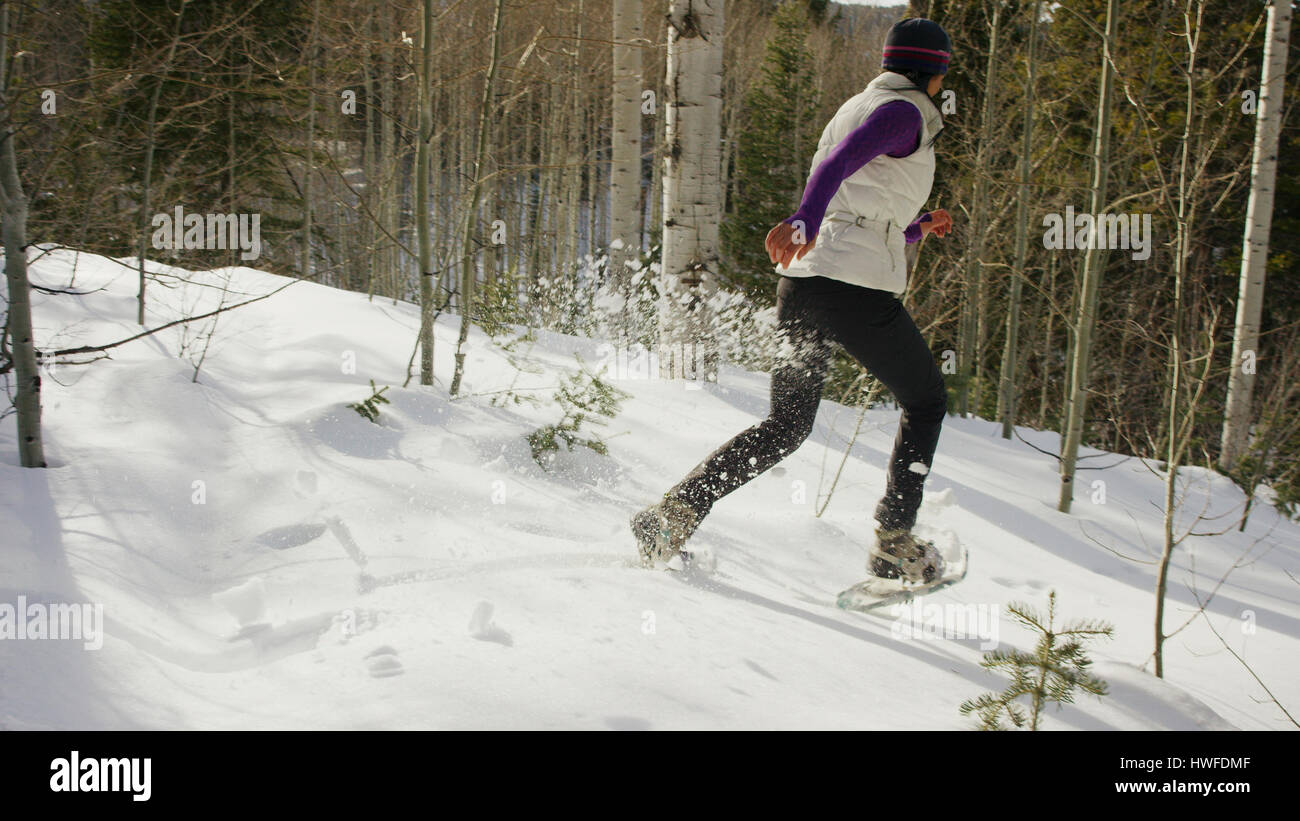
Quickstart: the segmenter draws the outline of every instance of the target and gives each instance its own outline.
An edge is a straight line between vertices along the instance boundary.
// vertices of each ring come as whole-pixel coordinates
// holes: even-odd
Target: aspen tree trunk
[[[579,259],[580,239],[580,222],[578,217],[581,183],[581,140],[578,78],[580,70],[580,55],[583,32],[583,0],[577,0],[575,8],[573,52],[570,60],[565,141],[566,152],[562,182],[564,207],[563,257],[566,273],[571,272]]]
[[[1041,1],[1037,0],[1028,8],[1031,17],[1026,55],[1026,77],[1015,247],[1015,262],[1011,275],[1005,343],[1000,378],[998,412],[1002,425],[1002,438],[1011,439],[1016,418],[1016,371],[1019,358],[1018,339],[1022,287],[1028,247],[1030,182],[1032,163],[1031,151],[1034,115],[1035,52]]]
[[[347,218],[342,201],[335,200],[332,209],[334,213],[333,228],[333,234],[336,238],[338,266],[345,273],[346,281],[344,287],[348,290],[356,290],[361,282],[361,278],[356,267],[356,257],[352,255],[349,243],[349,237],[354,230],[355,223]],[[346,158],[338,157],[335,161],[340,163]],[[340,128],[334,133],[343,133]]]
[[[487,157],[495,80],[499,59],[503,20],[503,0],[495,0],[490,60],[484,82],[480,106],[477,141],[472,178],[464,217],[461,276],[460,328],[455,357],[455,369],[450,391],[451,396],[458,395],[464,371],[465,345],[473,311],[476,270],[474,257],[473,234],[479,208],[479,199]]]
[[[430,146],[429,186],[430,190],[430,218],[434,221],[431,236],[435,248],[446,250],[450,245],[448,222],[452,219],[447,203],[449,197],[446,193],[448,183],[444,169],[443,139],[431,139]],[[453,289],[448,281],[449,275],[446,271],[445,256],[432,263],[439,268],[433,280],[435,303],[444,303],[447,296]],[[430,88],[431,123],[439,123],[442,112],[440,105],[443,99],[441,89]]]
[[[678,295],[687,297],[685,323],[680,316],[661,317],[661,330],[668,331],[667,350],[681,363],[669,369],[669,377],[675,371],[692,378],[717,379],[713,351],[697,351],[696,346],[709,343],[703,331],[707,322],[704,300],[716,289],[715,279],[719,265],[719,223],[723,204],[720,162],[722,57],[723,53],[723,0],[671,0],[669,7],[665,118],[665,149],[663,179],[663,274],[678,286]]]
[[[1091,339],[1105,257],[1098,245],[1094,221],[1094,232],[1086,252],[1073,331],[1074,347],[1069,377],[1069,395],[1062,439],[1061,480],[1058,510],[1069,513],[1073,499],[1073,487],[1078,450],[1081,440],[1086,411]],[[1094,137],[1093,170],[1089,212],[1096,216],[1105,207],[1107,192],[1113,88],[1112,53],[1118,29],[1118,0],[1108,0],[1106,31],[1104,37],[1097,124]],[[1065,230],[1072,230],[1074,226],[1065,226]]]
[[[734,102],[726,107],[725,124],[726,139],[723,144],[720,165],[724,179],[728,183],[725,199],[728,217],[734,216],[737,211],[740,198],[739,184],[741,175],[733,172],[733,168],[738,166],[739,161],[738,156],[739,152],[737,147],[739,130],[738,125],[739,116],[742,106]],[[742,94],[739,89],[740,83],[735,83],[736,88],[728,88],[728,93]],[[909,272],[915,260],[909,260],[907,264]]]
[[[550,120],[548,144],[551,170],[548,180],[548,203],[544,206],[547,238],[548,272],[553,277],[566,268],[567,261],[564,257],[564,243],[565,229],[563,219],[565,212],[564,166],[566,147],[563,125],[565,106],[565,91],[563,85],[557,83],[552,86],[551,104],[548,113]]]
[[[663,201],[664,153],[666,149],[666,117],[663,112],[667,97],[667,78],[666,65],[664,71],[659,71],[656,64],[656,87],[654,91],[654,125],[652,175],[652,185],[646,205],[647,218],[646,229],[650,234],[651,245],[658,243],[662,260],[663,227]],[[660,29],[661,35],[657,42],[666,44],[668,36],[668,18],[664,18]]]
[[[156,142],[155,127],[162,86],[170,67],[181,33],[183,17],[188,0],[181,0],[169,49],[153,91],[146,119],[146,138],[139,232],[138,271],[137,324],[144,325],[146,290],[145,262],[150,234],[152,169]]]
[[[993,110],[997,94],[997,49],[1000,24],[1001,0],[996,0],[993,6],[989,52],[986,63],[984,105],[981,117],[981,136],[976,155],[974,205],[972,216],[965,298],[960,326],[960,369],[963,376],[960,397],[960,409],[963,416],[969,415],[972,405],[978,414],[981,391],[978,384],[981,369],[979,344],[983,287],[982,259],[984,254],[989,196],[989,157],[992,152]]]
[[[535,245],[536,233],[533,227],[534,220],[532,216],[539,207],[535,199],[541,183],[540,164],[537,135],[541,128],[524,117],[520,123],[525,135],[523,150],[523,165],[530,168],[518,177],[518,204],[514,231],[517,238],[515,250],[512,256],[512,266],[518,272],[521,267],[527,271]]]
[[[610,170],[610,269],[620,290],[626,294],[632,273],[624,264],[638,255],[641,248],[641,167],[642,137],[641,100],[642,70],[641,66],[642,16],[641,0],[613,0],[613,40],[612,159]]]
[[[373,14],[369,14],[364,27],[362,58],[363,88],[365,111],[365,137],[363,145],[363,173],[365,182],[362,212],[365,216],[361,231],[364,272],[368,299],[374,300],[375,258],[379,233],[374,223],[376,216],[376,159],[375,146],[374,87],[371,56],[371,41]]]
[[[8,298],[7,341],[8,352],[15,374],[15,406],[20,464],[24,467],[46,467],[41,426],[41,382],[34,340],[26,251],[26,228],[28,204],[18,171],[15,146],[16,135],[10,124],[13,116],[7,102],[10,93],[9,58],[9,3],[0,6],[0,122],[5,123],[0,135],[0,212],[3,218],[3,240]]]
[[[553,139],[548,128],[544,124],[544,117],[539,125],[538,146],[538,165],[536,195],[536,205],[532,213],[532,222],[529,267],[529,278],[534,285],[541,276],[543,254],[546,247],[544,215],[547,211],[547,203],[552,172],[542,167],[550,158]]]
[[[490,289],[494,286],[502,269],[503,251],[503,246],[493,241],[488,241],[488,256],[484,266],[484,274],[486,286]],[[492,195],[492,205],[489,211],[492,217],[487,228],[493,234],[497,233],[494,224],[498,219],[505,223],[502,195],[499,182]]]
[[[414,224],[416,156],[414,140],[408,145],[406,141],[400,140],[396,153],[396,163],[399,176],[396,185],[397,194],[392,205],[394,228],[396,240],[393,251],[395,259],[395,275],[398,291],[403,299],[407,299],[407,285],[414,282],[414,295],[418,300],[420,271],[418,255],[418,233]],[[401,245],[416,248],[416,253],[411,255],[403,251]],[[410,214],[411,218],[404,221],[402,217]],[[415,275],[413,281],[408,277],[411,272]],[[418,131],[418,116],[415,127]],[[430,216],[432,216],[432,198]]]
[[[1074,259],[1070,259],[1070,311],[1070,315],[1063,325],[1066,335],[1066,354],[1061,388],[1060,405],[1061,409],[1058,420],[1058,427],[1062,434],[1058,446],[1058,456],[1063,457],[1066,446],[1065,430],[1069,413],[1073,369],[1076,346],[1076,332],[1079,325],[1078,318],[1081,306],[1080,299],[1082,279],[1081,273],[1082,267]]]
[[[419,261],[420,317],[419,345],[421,350],[420,385],[432,385],[434,368],[434,305],[435,295],[429,200],[429,152],[433,129],[432,109],[431,105],[433,56],[433,0],[424,0],[420,40],[421,54],[420,69],[417,73],[417,98],[419,110],[416,156],[415,211]]]
[[[1042,429],[1047,428],[1047,412],[1052,383],[1050,377],[1053,365],[1052,359],[1055,313],[1053,309],[1055,298],[1055,278],[1058,256],[1052,255],[1047,260],[1047,281],[1045,292],[1046,313],[1044,338],[1042,350],[1041,388],[1037,422],[1037,428]]]
[[[569,120],[567,116],[572,89],[568,80],[557,80],[553,87],[550,114],[554,131],[552,150],[554,173],[552,182],[553,210],[546,218],[550,224],[554,250],[552,259],[553,265],[553,274],[568,270],[569,260],[569,242],[570,232],[567,218],[569,213],[570,179],[569,165],[570,149]]]
[[[15,374],[17,424],[20,464],[24,467],[45,467],[41,426],[41,381],[33,338],[30,287],[27,273],[26,242],[27,200],[21,186],[14,147],[15,133],[6,126],[3,136],[3,149],[0,153],[0,186],[3,190],[3,242],[5,253],[5,272],[8,290],[8,347]],[[8,32],[0,32],[0,37],[6,37]],[[9,111],[0,111],[5,117]]]
[[[1154,635],[1154,654],[1155,676],[1164,677],[1163,643],[1166,638],[1163,627],[1164,606],[1168,572],[1175,543],[1173,531],[1176,502],[1177,477],[1184,438],[1180,429],[1178,414],[1180,393],[1182,388],[1181,338],[1184,309],[1182,302],[1187,274],[1191,226],[1189,180],[1189,157],[1195,105],[1195,71],[1204,1],[1198,3],[1195,26],[1191,17],[1191,4],[1190,0],[1184,15],[1188,48],[1188,63],[1186,75],[1186,116],[1181,149],[1178,186],[1177,224],[1174,265],[1174,293],[1171,308],[1173,313],[1170,343],[1170,379],[1168,400],[1163,547],[1157,578]]]
[[[377,203],[377,212],[380,222],[380,243],[378,257],[384,286],[394,303],[400,298],[396,274],[396,249],[392,239],[396,224],[394,200],[396,195],[395,123],[396,111],[394,80],[395,72],[390,13],[386,7],[380,7],[381,79],[381,95],[383,102],[378,157],[380,182]]]
[[[227,120],[227,191],[228,213],[235,214],[237,206],[236,177],[237,154],[236,150],[234,93],[227,94],[227,108],[226,112]],[[228,253],[228,264],[232,267],[237,266],[238,252],[233,245]],[[196,379],[198,373],[197,368],[195,374]]]
[[[1231,472],[1247,445],[1255,376],[1254,362],[1246,363],[1244,357],[1254,358],[1257,350],[1274,199],[1278,152],[1292,5],[1290,0],[1270,0],[1251,170],[1251,187],[1248,201],[1231,364],[1219,462],[1221,471]]]
[[[597,132],[598,105],[596,99],[590,99],[584,110],[584,144],[590,143],[586,150],[587,161],[584,165],[586,176],[587,228],[587,252],[593,259],[599,256],[597,247],[604,245],[603,241],[598,243],[597,236],[604,237],[606,232],[601,230],[599,200],[604,198],[598,192],[600,173],[604,158],[603,146],[597,144],[594,139],[589,139],[587,135],[594,136]]]
[[[312,194],[314,170],[316,88],[316,58],[315,51],[320,8],[320,0],[313,2],[313,16],[307,49],[308,65],[308,100],[305,166],[303,184],[303,226],[300,276],[305,279],[311,277],[312,229]]]

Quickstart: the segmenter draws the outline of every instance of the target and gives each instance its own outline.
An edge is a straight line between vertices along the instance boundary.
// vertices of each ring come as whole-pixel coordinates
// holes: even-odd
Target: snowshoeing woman
[[[930,233],[945,237],[953,220],[942,209],[916,216],[929,197],[935,168],[934,142],[943,124],[932,97],[939,92],[951,53],[951,39],[937,23],[915,17],[893,25],[884,44],[881,74],[841,106],[823,131],[798,211],[768,232],[765,245],[781,276],[777,291],[778,327],[788,354],[772,372],[769,416],[720,447],[652,506],[634,516],[631,523],[643,561],[650,567],[676,557],[714,503],[793,453],[812,431],[834,342],[838,344],[890,390],[903,409],[889,464],[886,491],[873,513],[878,525],[868,570],[877,577],[925,583],[943,575],[943,558],[932,545],[911,535],[947,407],[946,387],[930,349],[899,299],[906,289],[905,243],[913,243]]]

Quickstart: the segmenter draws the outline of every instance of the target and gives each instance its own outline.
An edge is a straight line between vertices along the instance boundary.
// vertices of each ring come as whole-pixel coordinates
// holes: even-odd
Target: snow
[[[264,622],[266,608],[265,599],[265,584],[261,578],[254,578],[232,588],[214,593],[212,597],[213,601],[232,615],[241,628]]]
[[[988,640],[898,627],[912,615],[863,615],[836,610],[835,593],[863,577],[871,518],[898,421],[896,410],[871,410],[824,516],[815,516],[858,412],[824,401],[811,439],[781,465],[720,502],[692,541],[707,567],[678,573],[639,569],[626,521],[720,444],[767,412],[767,376],[724,367],[717,384],[689,391],[682,381],[619,379],[631,398],[603,432],[611,455],[561,452],[549,473],[533,462],[525,435],[560,418],[555,403],[491,405],[492,397],[513,384],[547,398],[578,353],[594,362],[601,342],[540,332],[531,353],[544,372],[518,374],[490,339],[471,331],[462,399],[448,398],[458,317],[438,320],[435,387],[401,387],[418,325],[417,308],[304,282],[220,317],[196,383],[191,379],[211,320],[132,342],[92,365],[59,367],[43,379],[48,470],[18,468],[13,415],[0,422],[0,599],[102,603],[106,634],[100,651],[70,641],[0,640],[0,728],[825,728],[952,729],[972,726],[956,706],[1005,682],[977,666]],[[1261,688],[1193,612],[1226,576],[1207,608],[1215,627],[1293,713],[1300,704],[1300,585],[1300,528],[1259,498],[1244,534],[1231,525],[1245,498],[1228,479],[1198,468],[1183,472],[1179,532],[1207,517],[1179,550],[1170,577],[1168,630],[1193,620],[1166,643],[1166,679],[1150,675],[1154,574],[1161,541],[1159,465],[1087,449],[1073,513],[1057,512],[1056,434],[1023,428],[1007,442],[992,421],[948,418],[931,471],[917,529],[947,552],[968,547],[972,568],[964,583],[926,598],[926,604],[995,614],[996,643],[1028,649],[1034,639],[1001,612],[1013,600],[1043,608],[1054,589],[1064,618],[1103,618],[1116,626],[1116,640],[1093,645],[1095,669],[1112,691],[1048,713],[1047,729],[1280,729],[1289,726]],[[33,248],[33,281],[85,295],[32,295],[41,348],[108,342],[136,332],[133,261]],[[168,286],[150,284],[149,326],[232,301],[269,292],[289,280],[247,268],[195,273],[149,264]],[[346,407],[370,395],[369,380],[389,388],[376,425]]]

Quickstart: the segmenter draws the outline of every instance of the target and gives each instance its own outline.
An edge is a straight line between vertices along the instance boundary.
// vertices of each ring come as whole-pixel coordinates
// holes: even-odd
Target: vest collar
[[[942,115],[938,107],[930,96],[917,88],[908,78],[891,71],[883,71],[869,83],[867,89],[883,89],[902,94],[917,106],[923,118],[925,131],[930,137],[922,142],[928,142],[934,139],[943,127]]]

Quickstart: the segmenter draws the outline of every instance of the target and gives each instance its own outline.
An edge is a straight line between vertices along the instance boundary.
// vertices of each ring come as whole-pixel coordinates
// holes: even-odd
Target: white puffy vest
[[[918,214],[930,195],[936,162],[930,139],[942,128],[942,118],[935,104],[906,78],[893,72],[883,72],[858,94],[846,101],[825,127],[810,167],[810,176],[828,154],[882,104],[895,100],[906,100],[916,105],[923,118],[920,146],[905,159],[879,155],[844,180],[829,202],[814,248],[787,269],[776,268],[777,272],[794,277],[822,276],[900,295],[906,290],[905,228]]]

